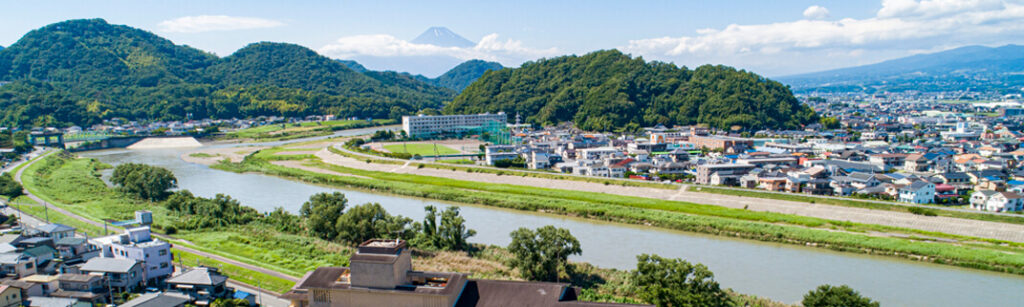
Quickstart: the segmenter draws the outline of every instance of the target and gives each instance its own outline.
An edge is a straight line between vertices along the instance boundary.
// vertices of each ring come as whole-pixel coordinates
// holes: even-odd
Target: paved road
[[[483,182],[603,193],[705,204],[756,211],[772,212],[868,224],[874,224],[977,237],[1019,242],[1024,242],[1024,225],[945,217],[929,217],[903,212],[870,209],[830,205],[695,192],[697,186],[690,187],[682,186],[677,190],[637,187],[626,187],[619,185],[532,177],[508,176],[477,172],[471,173],[431,168],[406,167],[401,165],[374,163],[368,163],[333,153],[325,149],[315,154],[325,162],[355,168],[389,172],[413,174]],[[395,160],[405,162],[408,160]]]
[[[174,248],[201,256],[242,267],[251,270],[263,273],[296,282],[298,278],[282,273],[230,259],[217,255],[193,249],[185,246],[175,245]],[[261,294],[266,306],[279,307],[285,307],[289,305],[288,301],[277,298],[277,294],[269,291],[262,291]],[[4,214],[12,214],[16,213],[23,218],[22,222],[26,225],[33,226],[43,224],[45,222],[36,217],[22,213],[18,213],[14,207],[3,208]],[[103,223],[85,218],[59,207],[53,206],[48,206],[49,210],[53,210],[57,213],[65,215],[86,223],[98,226],[103,227]],[[21,183],[21,178],[23,171],[42,158],[31,160],[15,174],[15,180]],[[40,198],[26,191],[26,195],[39,204],[48,204]],[[160,234],[153,234],[166,240],[178,240],[174,238]],[[252,286],[244,286],[253,293],[256,293],[256,287]],[[44,157],[55,153],[58,151],[51,151],[43,154]],[[236,281],[231,282],[237,285],[245,285]]]

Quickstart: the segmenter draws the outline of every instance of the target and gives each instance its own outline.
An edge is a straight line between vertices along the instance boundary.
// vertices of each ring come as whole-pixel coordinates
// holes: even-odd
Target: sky
[[[1024,0],[909,0],[805,1],[801,0],[687,1],[554,1],[550,0],[484,1],[180,1],[4,1],[0,6],[0,45],[9,46],[30,30],[68,19],[97,18],[150,31],[175,42],[225,56],[250,43],[262,41],[289,42],[309,47],[328,57],[343,59],[370,59],[450,57],[460,60],[483,59],[514,67],[526,61],[614,48],[635,56],[693,67],[705,64],[725,64],[772,77],[861,65],[915,54],[939,51],[969,45],[998,46],[1008,44],[1024,44]],[[413,38],[432,26],[443,26],[476,43],[473,47],[447,47],[410,43]],[[367,68],[396,70],[433,75],[439,74],[402,61],[373,61]],[[404,67],[387,67],[387,63],[403,63]]]

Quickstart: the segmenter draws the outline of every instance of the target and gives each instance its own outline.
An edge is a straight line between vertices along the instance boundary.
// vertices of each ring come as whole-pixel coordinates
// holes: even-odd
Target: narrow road
[[[180,245],[173,245],[174,248],[208,258],[238,266],[246,269],[263,273],[291,281],[298,281],[298,278],[290,275],[249,264]],[[51,206],[42,199],[26,190],[26,196],[56,212],[92,225],[103,227],[104,223],[85,218],[62,208],[55,206]],[[58,151],[48,151],[38,158],[31,160],[15,174],[15,180],[22,183],[22,173],[33,164],[42,159],[57,152]],[[25,218],[23,222],[30,225],[38,225],[44,222],[35,217],[21,212],[19,215]],[[284,300],[279,299],[275,293],[263,290],[264,303],[271,302],[279,302]],[[154,235],[168,241],[173,240],[181,240],[166,235],[154,233]],[[3,211],[15,213],[16,209],[9,207]],[[255,292],[256,286],[249,285],[246,287]],[[268,306],[288,306],[288,303],[283,305],[265,305]],[[266,296],[273,297],[273,299],[268,300]],[[232,281],[237,284],[243,284],[236,281]]]

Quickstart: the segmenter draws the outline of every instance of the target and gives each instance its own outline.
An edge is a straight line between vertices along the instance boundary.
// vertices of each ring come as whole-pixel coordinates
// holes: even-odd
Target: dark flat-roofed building
[[[575,301],[579,290],[567,284],[555,283],[482,280],[468,280],[467,274],[448,272],[425,272],[412,270],[411,254],[404,240],[368,240],[359,246],[356,253],[350,259],[350,267],[322,267],[307,273],[283,298],[291,300],[292,306],[301,307],[352,306],[553,306],[586,306],[598,304]]]

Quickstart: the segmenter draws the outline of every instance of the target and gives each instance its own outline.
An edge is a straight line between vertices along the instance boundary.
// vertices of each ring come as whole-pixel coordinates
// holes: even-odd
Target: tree
[[[22,185],[16,181],[14,179],[9,173],[3,173],[0,177],[0,194],[9,198],[7,199],[13,199],[18,197],[24,194]]]
[[[304,229],[303,224],[303,219],[299,216],[297,216],[285,210],[281,207],[277,207],[275,210],[267,214],[263,220],[268,224],[274,227],[278,231],[286,233],[297,234],[301,232]]]
[[[638,296],[646,302],[659,306],[730,306],[730,301],[727,295],[713,279],[713,273],[701,264],[692,264],[684,260],[663,258],[656,255],[643,254],[637,256],[638,262],[637,267],[632,276],[632,283],[639,289]]]
[[[301,216],[306,219],[306,224],[309,231],[315,236],[329,240],[335,239],[338,235],[338,231],[336,226],[347,205],[347,199],[344,194],[339,192],[329,193],[324,192],[316,194],[310,197],[309,201],[305,202],[300,209]]]
[[[826,129],[836,129],[841,127],[840,122],[838,118],[832,117],[821,117],[819,123]]]
[[[383,207],[376,203],[369,203],[352,207],[338,219],[335,225],[337,232],[337,238],[348,243],[358,244],[370,239],[381,238],[390,238],[409,239],[413,233],[409,226],[412,220],[401,216],[390,216]]]
[[[467,250],[469,247],[468,238],[475,235],[477,231],[464,227],[465,219],[459,215],[459,207],[449,207],[442,212],[440,226],[437,223],[437,209],[433,206],[426,206],[426,214],[423,224],[415,227],[419,231],[414,239],[413,244],[421,248],[445,250]]]
[[[825,284],[827,285],[822,285],[806,294],[801,304],[806,307],[877,307],[881,305],[877,302],[873,301],[869,298],[861,296],[858,292],[846,285],[842,285],[837,287]]]
[[[556,281],[561,270],[566,266],[568,256],[583,253],[578,240],[570,234],[569,230],[548,225],[534,230],[519,228],[510,234],[512,241],[507,248],[513,255],[510,266],[518,268],[522,277],[529,280],[546,281]]]
[[[250,307],[249,301],[242,299],[236,299],[220,298],[211,303],[211,307]]]
[[[165,168],[157,167],[144,164],[132,163],[126,163],[117,166],[114,171],[111,177],[111,182],[120,186],[122,191],[142,199],[152,201],[156,201],[166,199],[170,194],[169,190],[177,187],[177,180],[173,173]]]

